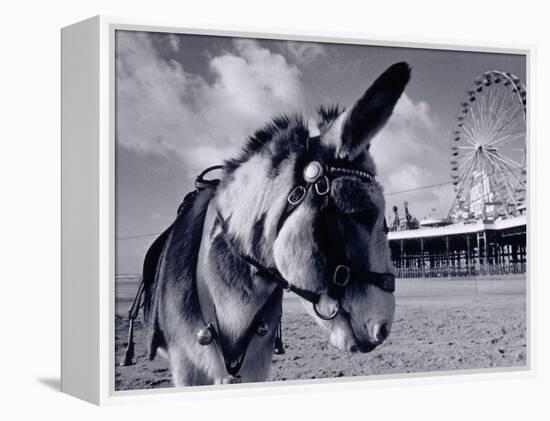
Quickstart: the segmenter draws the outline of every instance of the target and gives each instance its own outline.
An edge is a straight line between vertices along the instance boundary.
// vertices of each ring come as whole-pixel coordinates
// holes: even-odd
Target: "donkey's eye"
[[[370,149],[371,144],[370,143],[366,146],[366,150],[369,151]]]

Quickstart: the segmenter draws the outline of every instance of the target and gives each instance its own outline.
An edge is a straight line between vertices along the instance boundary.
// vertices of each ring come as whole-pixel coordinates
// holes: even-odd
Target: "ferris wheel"
[[[451,147],[451,178],[455,195],[449,214],[452,219],[459,220],[490,217],[494,218],[517,215],[525,205],[526,193],[526,88],[518,77],[510,73],[493,70],[483,73],[474,80],[473,85],[466,91],[460,106],[456,126],[452,134]]]

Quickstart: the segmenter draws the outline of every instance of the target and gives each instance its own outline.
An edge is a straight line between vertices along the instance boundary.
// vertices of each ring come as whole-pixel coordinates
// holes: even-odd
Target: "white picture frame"
[[[62,286],[62,365],[61,388],[63,392],[99,405],[136,402],[210,398],[217,396],[251,395],[269,392],[286,393],[344,388],[360,388],[377,387],[380,383],[397,384],[437,381],[440,376],[460,381],[465,373],[477,380],[496,376],[521,377],[533,374],[532,301],[533,290],[529,266],[527,272],[527,367],[517,368],[387,375],[369,377],[354,377],[224,386],[207,386],[154,390],[118,391],[114,390],[114,305],[115,195],[114,122],[114,35],[116,30],[128,30],[292,40],[451,50],[524,54],[527,62],[527,83],[531,91],[531,58],[534,52],[534,46],[514,45],[463,44],[443,40],[439,43],[420,39],[386,39],[360,34],[327,33],[323,34],[301,31],[290,34],[268,29],[260,33],[241,27],[185,28],[173,22],[99,16],[62,28]],[[527,141],[529,146],[530,130],[528,107],[527,118]],[[528,180],[531,172],[528,155]],[[528,236],[529,246],[533,240]]]

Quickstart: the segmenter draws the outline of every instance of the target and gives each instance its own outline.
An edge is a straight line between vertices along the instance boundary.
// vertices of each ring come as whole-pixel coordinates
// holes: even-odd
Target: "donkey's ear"
[[[391,115],[395,105],[403,92],[410,78],[410,66],[404,62],[399,62],[391,66],[375,80],[365,93],[354,105],[346,115],[342,126],[340,146],[337,153],[340,158],[354,158],[366,147],[368,143],[385,124]]]

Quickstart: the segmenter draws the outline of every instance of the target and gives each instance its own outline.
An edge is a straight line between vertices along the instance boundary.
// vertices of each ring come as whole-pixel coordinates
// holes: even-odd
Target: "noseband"
[[[323,294],[297,287],[286,280],[276,268],[270,268],[264,265],[250,255],[239,252],[235,245],[231,245],[233,250],[244,262],[256,269],[255,275],[273,282],[287,291],[295,294],[312,304],[315,314],[323,320],[331,320],[344,310],[340,303],[343,294],[352,277],[391,293],[395,292],[395,276],[391,273],[381,273],[369,271],[351,271],[349,264],[344,260],[335,266],[331,283],[326,294],[336,302],[334,309],[331,313],[325,314],[320,310],[319,305]],[[372,183],[375,179],[374,175],[365,169],[350,168],[334,165],[322,165],[318,160],[312,160],[304,166],[302,173],[303,181],[292,188],[287,197],[287,202],[277,224],[277,234],[279,233],[288,218],[304,201],[309,194],[314,194],[320,197],[329,195],[332,181],[337,178],[347,176],[355,177],[366,183]],[[227,222],[217,208],[217,216],[224,233],[228,230]]]

